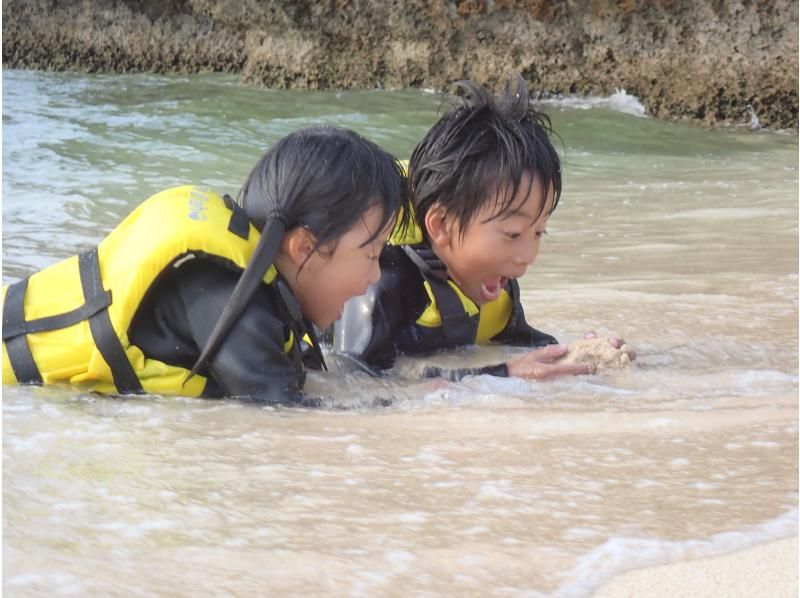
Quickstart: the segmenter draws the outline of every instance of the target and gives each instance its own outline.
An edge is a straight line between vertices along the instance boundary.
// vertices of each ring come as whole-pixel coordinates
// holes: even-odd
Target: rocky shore
[[[620,88],[638,97],[652,116],[715,123],[749,124],[755,116],[763,127],[798,128],[798,6],[795,0],[752,1],[748,0],[408,0],[399,3],[382,0],[99,0],[3,0],[3,67],[98,72],[136,72],[181,73],[211,71],[240,73],[244,82],[274,87],[306,89],[388,88],[412,87],[446,89],[456,79],[473,78],[495,88],[510,70],[520,71],[537,94],[607,95]]]

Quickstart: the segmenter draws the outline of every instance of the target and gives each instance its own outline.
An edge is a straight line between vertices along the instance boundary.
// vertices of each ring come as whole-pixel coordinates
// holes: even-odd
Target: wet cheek
[[[381,275],[381,269],[379,264],[376,260],[372,265],[371,270],[371,276],[368,282],[371,284],[377,283],[380,279]]]

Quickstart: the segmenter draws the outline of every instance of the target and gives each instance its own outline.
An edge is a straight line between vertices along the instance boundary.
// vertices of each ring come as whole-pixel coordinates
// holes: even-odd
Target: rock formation
[[[217,71],[241,73],[243,81],[273,87],[305,89],[394,88],[412,87],[446,89],[457,79],[472,78],[495,88],[511,70],[522,72],[536,94],[609,94],[620,88],[640,98],[652,116],[708,123],[750,123],[754,114],[765,127],[796,129],[798,108],[798,6],[795,0],[438,0],[315,0],[3,0],[3,65],[8,68],[121,72],[181,72]]]

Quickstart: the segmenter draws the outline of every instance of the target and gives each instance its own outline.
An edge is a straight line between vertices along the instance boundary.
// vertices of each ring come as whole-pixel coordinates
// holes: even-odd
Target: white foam
[[[33,410],[33,405],[27,404],[4,404],[2,408],[4,413],[7,412],[12,413],[10,412],[18,413],[25,412],[29,412]]]
[[[562,533],[562,538],[566,540],[578,540],[587,538],[596,537],[602,533],[598,530],[593,528],[575,527],[576,528],[571,528]]]
[[[5,580],[6,584],[17,586],[46,585],[50,587],[57,587],[59,595],[78,595],[83,593],[84,589],[79,578],[70,573],[62,572],[50,572],[43,574],[33,573],[18,575]]]
[[[700,481],[702,482],[697,482],[689,485],[690,488],[701,490],[712,490],[718,488],[717,485],[704,482]]]
[[[394,518],[398,521],[404,523],[424,523],[428,521],[430,514],[426,512],[415,511],[413,512],[409,512],[401,513],[397,514]]]
[[[498,499],[512,501],[521,500],[517,497],[505,490],[510,488],[510,480],[499,480],[495,482],[487,482],[482,484],[478,493],[478,500],[487,500]]]
[[[298,435],[298,438],[302,440],[306,440],[315,442],[332,443],[336,442],[351,443],[357,439],[357,435],[353,434],[344,434],[346,435],[332,436],[334,437],[324,436]]]
[[[750,125],[751,130],[758,130],[762,128],[760,121],[755,111],[752,106],[748,104],[747,107],[750,118],[749,127]]]
[[[646,109],[637,97],[629,94],[623,89],[616,89],[612,95],[606,97],[596,96],[559,95],[539,100],[539,103],[560,107],[585,110],[596,108],[605,108],[638,117],[647,118]]]
[[[350,455],[361,455],[366,453],[366,449],[361,445],[355,444],[351,444],[346,447],[345,452]]]
[[[642,479],[634,485],[635,488],[640,489],[657,486],[663,486],[665,483],[654,480],[648,479]]]
[[[664,564],[683,560],[710,557],[742,550],[757,544],[788,537],[796,534],[798,522],[798,508],[792,508],[777,518],[760,524],[745,527],[741,530],[722,532],[705,539],[677,541],[652,538],[612,537],[580,558],[572,569],[559,575],[567,580],[551,595],[555,598],[567,598],[589,595],[608,579],[634,569]]]

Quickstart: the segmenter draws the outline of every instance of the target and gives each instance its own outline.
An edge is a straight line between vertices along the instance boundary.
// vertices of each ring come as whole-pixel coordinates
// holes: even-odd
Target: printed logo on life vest
[[[189,209],[188,217],[194,220],[200,221],[204,221],[208,219],[207,208],[208,197],[202,193],[196,190],[191,190],[188,202]]]

